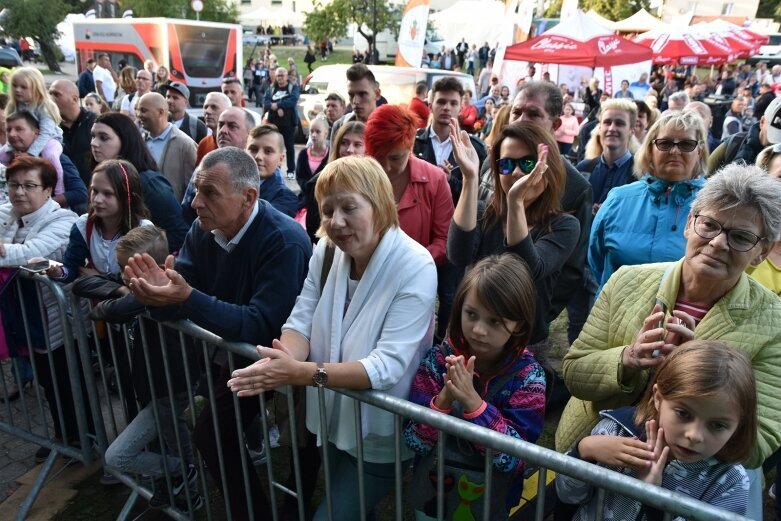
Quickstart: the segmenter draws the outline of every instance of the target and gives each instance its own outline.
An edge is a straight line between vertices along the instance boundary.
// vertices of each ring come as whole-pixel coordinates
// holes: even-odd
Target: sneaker
[[[187,474],[186,479],[182,479],[181,475],[172,478],[172,491],[174,496],[177,496],[184,490],[185,484],[191,489],[197,485],[198,473],[196,468],[194,465],[190,465]]]
[[[40,447],[36,452],[34,457],[36,464],[40,464],[46,461],[49,456],[51,452],[51,449],[44,447]]]
[[[177,509],[183,512],[188,512],[192,513],[197,511],[204,507],[204,500],[202,496],[196,491],[191,492],[192,507],[188,509],[188,506],[186,494],[183,494],[177,497],[175,501],[175,505]]]
[[[99,481],[101,485],[107,486],[111,486],[116,485],[122,482],[114,475],[108,472],[104,471]]]
[[[773,483],[768,492],[769,497],[774,500],[776,499],[776,483]]]
[[[248,448],[248,451],[252,461],[253,465],[256,466],[263,465],[267,463],[267,458],[265,449],[263,448],[259,451],[255,451]]]
[[[154,492],[148,503],[150,508],[157,510],[162,509],[169,505],[170,505],[170,497],[167,488],[165,478],[158,478],[154,480]]]

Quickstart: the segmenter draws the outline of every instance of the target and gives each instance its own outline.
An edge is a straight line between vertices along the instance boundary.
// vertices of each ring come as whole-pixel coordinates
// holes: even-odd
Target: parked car
[[[476,91],[473,77],[463,73],[433,69],[376,65],[369,65],[380,86],[381,94],[392,104],[408,105],[414,94],[417,82],[425,81],[429,90],[440,77],[451,76],[458,78],[467,90]],[[317,67],[303,82],[298,108],[299,118],[301,122],[298,139],[301,143],[308,138],[310,122],[319,114],[323,112],[325,105],[325,98],[329,93],[336,92],[348,102],[346,72],[350,64],[337,64]]]
[[[18,53],[13,49],[9,47],[0,47],[0,67],[10,69],[23,66],[23,63]]]

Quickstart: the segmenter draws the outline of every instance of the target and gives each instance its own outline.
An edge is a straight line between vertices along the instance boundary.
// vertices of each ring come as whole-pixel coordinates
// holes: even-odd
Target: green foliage
[[[133,10],[136,17],[164,17],[196,20],[196,13],[191,9],[191,0],[125,0],[122,4],[123,10],[129,8]],[[200,15],[200,20],[229,23],[237,23],[238,13],[237,3],[227,0],[203,0],[204,8]]]
[[[755,18],[770,18],[780,22],[781,18],[781,0],[762,0],[759,4],[758,10]]]
[[[39,46],[43,58],[51,71],[61,71],[54,52],[55,47],[54,41],[58,33],[56,26],[63,20],[69,9],[63,0],[0,0],[0,9],[8,9],[2,21],[2,27],[4,32],[15,37],[22,36],[33,38]]]
[[[311,40],[316,42],[325,38],[337,38],[346,35],[348,24],[353,23],[358,24],[358,30],[368,41],[372,41],[371,29],[374,21],[374,11],[376,7],[376,21],[377,33],[389,28],[397,34],[400,21],[401,10],[399,6],[382,0],[335,0],[325,5],[319,2],[315,4],[314,10],[308,14],[304,26],[304,30]],[[363,27],[364,24],[369,30],[365,31]]]
[[[561,14],[561,10],[563,5],[563,0],[554,0],[549,3],[543,14],[543,17],[548,18],[559,18]]]
[[[630,17],[642,8],[649,10],[649,0],[627,0],[619,2],[615,0],[583,0],[580,4],[580,8],[585,12],[592,9],[602,16],[613,21],[618,21]]]

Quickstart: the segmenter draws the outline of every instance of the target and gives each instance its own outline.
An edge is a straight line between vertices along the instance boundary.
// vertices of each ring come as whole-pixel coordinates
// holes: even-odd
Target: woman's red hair
[[[375,109],[368,119],[364,135],[367,155],[380,159],[385,157],[393,150],[400,148],[412,150],[416,131],[419,126],[418,117],[404,107],[386,104]]]

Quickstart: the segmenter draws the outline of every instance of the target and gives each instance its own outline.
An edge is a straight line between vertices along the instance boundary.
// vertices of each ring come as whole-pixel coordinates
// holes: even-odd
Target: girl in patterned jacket
[[[532,352],[526,347],[531,337],[534,322],[536,293],[533,281],[526,265],[513,253],[485,257],[467,273],[458,289],[453,303],[447,340],[427,352],[414,378],[409,398],[413,402],[446,414],[458,409],[462,418],[475,424],[529,442],[537,441],[543,427],[546,393],[545,373]],[[419,455],[425,455],[434,450],[439,437],[436,428],[410,421],[403,432],[406,444]],[[524,462],[513,455],[495,452],[493,460],[495,470],[515,475],[506,500],[508,506],[517,504],[521,489]]]
[[[738,464],[749,456],[756,442],[757,430],[756,386],[751,364],[743,353],[717,341],[692,340],[675,349],[661,365],[643,398],[636,408],[628,407],[600,412],[602,419],[592,431],[592,435],[582,439],[569,454],[664,488],[681,493],[741,515],[745,515],[748,501],[749,483],[744,467]],[[559,499],[566,503],[581,504],[574,520],[596,519],[597,500],[591,485],[560,474],[555,481]],[[606,491],[603,512],[604,519],[662,519],[661,512],[625,496]]]

